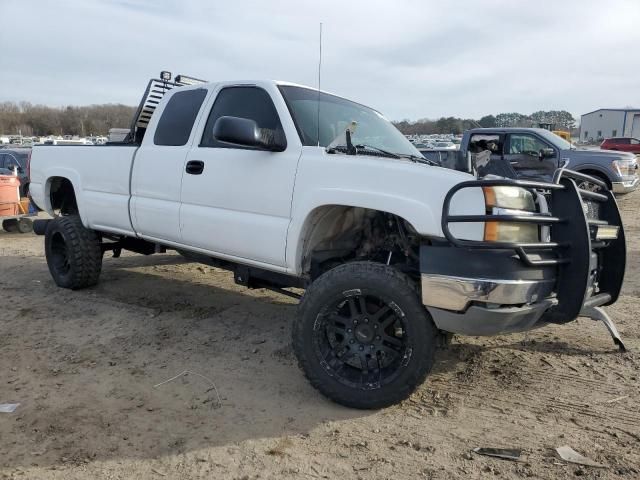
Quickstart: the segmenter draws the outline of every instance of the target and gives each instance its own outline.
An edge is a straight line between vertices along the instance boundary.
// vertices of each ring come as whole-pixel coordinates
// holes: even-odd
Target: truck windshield
[[[327,147],[345,134],[347,127],[352,131],[351,140],[354,145],[363,145],[398,155],[422,157],[412,144],[385,118],[378,112],[362,105],[336,96],[324,93],[318,94],[317,90],[294,86],[280,86],[279,88],[286,102],[298,130],[303,145]],[[318,129],[318,117],[321,122]]]
[[[572,144],[568,142],[561,137],[545,129],[539,130],[540,135],[546,139],[552,144],[558,148],[562,150],[569,150],[573,148]]]

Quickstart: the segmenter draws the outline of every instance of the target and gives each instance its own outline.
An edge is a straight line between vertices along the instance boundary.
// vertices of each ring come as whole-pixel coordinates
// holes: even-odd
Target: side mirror
[[[551,158],[555,157],[555,150],[552,148],[544,148],[540,150],[539,154],[540,160],[546,159],[547,158]]]
[[[286,142],[276,138],[273,130],[267,129],[260,129],[255,121],[251,119],[228,116],[222,116],[216,120],[213,129],[213,137],[218,141],[236,145],[263,148],[270,151],[284,151],[286,148]]]

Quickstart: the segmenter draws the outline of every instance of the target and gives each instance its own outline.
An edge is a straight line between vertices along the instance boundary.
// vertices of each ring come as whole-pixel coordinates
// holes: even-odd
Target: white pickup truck
[[[560,168],[550,183],[477,177],[432,165],[377,111],[346,99],[303,86],[273,81],[236,81],[179,86],[165,81],[163,95],[145,95],[127,143],[98,146],[36,146],[31,157],[31,199],[55,218],[35,223],[35,232],[45,235],[45,251],[50,272],[58,286],[77,290],[97,283],[104,252],[125,249],[148,255],[174,249],[189,258],[233,271],[236,282],[251,288],[270,288],[296,297],[296,288],[304,289],[293,331],[293,345],[304,373],[318,390],[340,404],[358,408],[380,408],[404,399],[428,376],[437,346],[453,334],[488,335],[529,330],[549,323],[568,323],[580,315],[603,320],[618,346],[624,348],[613,324],[600,307],[616,301],[623,283],[626,241],[614,195],[579,190],[575,182],[587,176]]]

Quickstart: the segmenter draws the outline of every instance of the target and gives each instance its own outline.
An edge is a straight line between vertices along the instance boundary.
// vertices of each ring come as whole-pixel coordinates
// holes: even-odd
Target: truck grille
[[[600,212],[601,208],[600,203],[589,199],[583,199],[583,208],[585,212],[587,219],[592,220],[597,220],[601,219]]]

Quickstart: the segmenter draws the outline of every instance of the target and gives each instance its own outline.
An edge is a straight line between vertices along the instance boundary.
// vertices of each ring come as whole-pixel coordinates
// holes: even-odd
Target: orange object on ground
[[[11,216],[19,214],[19,205],[20,199],[18,190],[20,183],[17,176],[0,175],[0,216]]]
[[[20,213],[23,214],[27,214],[29,213],[29,209],[30,199],[27,197],[21,197],[20,200]]]

